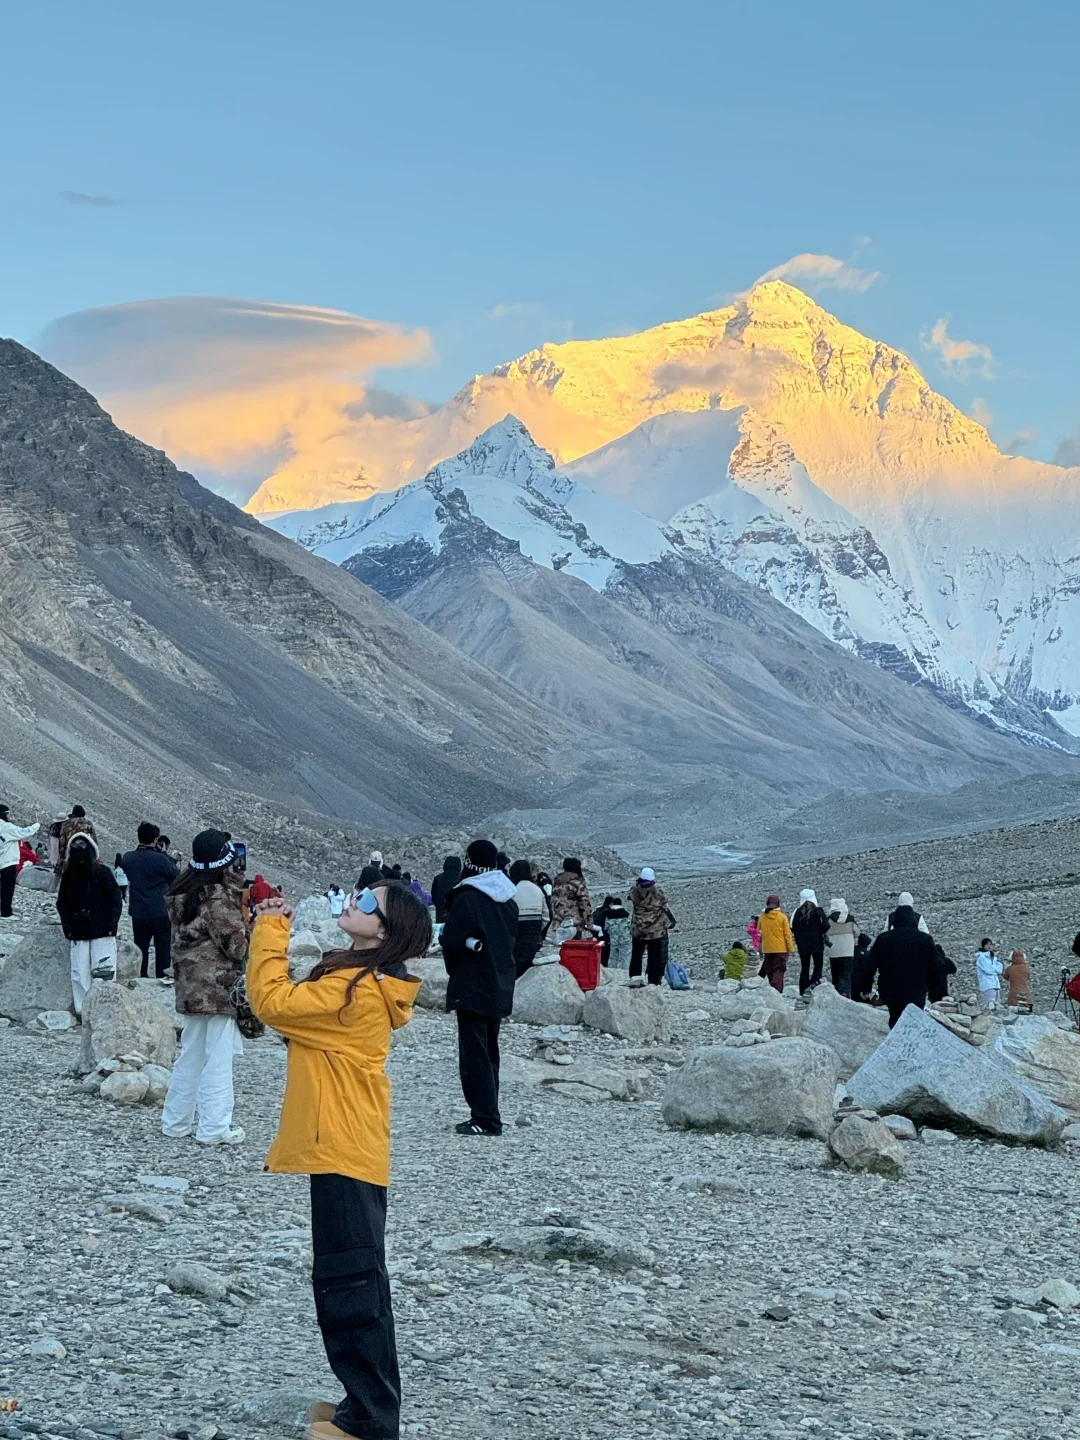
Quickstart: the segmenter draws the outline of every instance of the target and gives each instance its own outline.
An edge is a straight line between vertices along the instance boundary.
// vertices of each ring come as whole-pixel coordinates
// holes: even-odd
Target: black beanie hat
[[[479,872],[498,869],[498,852],[496,847],[490,840],[478,839],[470,843],[466,852],[466,858],[472,868]]]
[[[571,857],[563,859],[563,865],[564,871],[578,875],[582,875],[582,865],[580,859]]]
[[[230,842],[225,832],[212,828],[200,832],[192,842],[191,862],[193,868],[201,870],[215,870],[224,868],[230,858]]]

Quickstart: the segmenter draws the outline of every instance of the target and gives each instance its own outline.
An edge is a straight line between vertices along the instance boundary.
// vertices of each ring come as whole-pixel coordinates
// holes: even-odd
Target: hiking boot
[[[245,1131],[239,1125],[232,1125],[223,1133],[216,1136],[204,1138],[197,1135],[196,1139],[198,1143],[206,1145],[217,1145],[221,1144],[234,1145],[242,1143],[245,1139]]]
[[[458,1124],[454,1127],[456,1133],[460,1135],[491,1136],[501,1136],[503,1127],[491,1128],[482,1126],[472,1121],[466,1121]]]
[[[331,1420],[319,1420],[308,1424],[304,1433],[305,1440],[359,1440],[348,1432],[342,1429]]]

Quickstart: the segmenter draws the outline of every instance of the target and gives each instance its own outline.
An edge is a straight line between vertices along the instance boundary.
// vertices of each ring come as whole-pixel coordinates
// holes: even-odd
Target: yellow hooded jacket
[[[384,1187],[388,1185],[390,1162],[390,1082],[384,1071],[393,1031],[409,1022],[420,981],[412,976],[403,980],[376,973],[362,977],[346,1010],[346,992],[357,971],[349,967],[313,981],[294,984],[289,978],[287,952],[291,923],[283,916],[267,915],[257,918],[250,942],[246,979],[249,1004],[259,1019],[289,1040],[286,1085],[278,1132],[263,1168],[273,1172],[318,1174],[337,1173]]]

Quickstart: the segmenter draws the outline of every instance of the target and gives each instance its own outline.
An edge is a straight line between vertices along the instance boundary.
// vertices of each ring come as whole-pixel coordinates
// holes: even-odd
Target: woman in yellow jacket
[[[779,992],[783,991],[788,957],[796,952],[796,945],[788,917],[780,907],[780,897],[774,894],[767,897],[766,906],[759,918],[762,956],[761,973],[767,978],[770,985]]]
[[[267,1171],[310,1174],[315,1308],[329,1363],[347,1392],[341,1404],[319,1403],[309,1413],[308,1440],[360,1437],[364,1440],[396,1440],[399,1434],[400,1382],[384,1242],[390,1151],[390,1083],[384,1071],[393,1031],[409,1021],[420,981],[408,974],[407,962],[424,954],[432,938],[429,911],[404,885],[392,883],[354,895],[338,922],[352,947],[327,953],[304,980],[294,984],[289,977],[287,953],[293,909],[277,896],[258,905],[247,965],[247,999],[257,1018],[289,1040],[286,1086],[278,1132],[265,1162]]]

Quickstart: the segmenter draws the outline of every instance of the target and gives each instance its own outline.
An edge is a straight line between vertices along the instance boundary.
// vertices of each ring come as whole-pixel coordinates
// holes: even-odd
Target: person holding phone
[[[319,1402],[308,1414],[307,1439],[398,1440],[401,1393],[384,1239],[390,1162],[390,1083],[384,1071],[393,1031],[409,1022],[421,981],[408,973],[408,962],[424,955],[432,937],[429,911],[405,885],[391,882],[354,892],[337,923],[350,945],[326,953],[305,978],[294,984],[289,975],[288,948],[294,909],[277,896],[257,905],[246,976],[248,1002],[259,1019],[289,1040],[285,1091],[278,1131],[265,1162],[266,1171],[310,1175],[314,1302],[328,1361],[347,1393],[341,1403]]]

